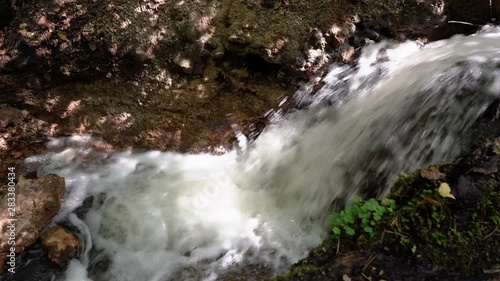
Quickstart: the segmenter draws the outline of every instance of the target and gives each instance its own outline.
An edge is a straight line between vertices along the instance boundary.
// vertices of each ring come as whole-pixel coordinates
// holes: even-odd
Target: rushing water
[[[221,155],[191,155],[154,151],[142,153],[93,151],[88,144],[90,137],[78,136],[50,141],[48,154],[28,158],[27,166],[40,165],[38,176],[55,173],[65,177],[68,191],[61,211],[55,221],[68,220],[77,226],[86,240],[85,248],[79,260],[73,260],[62,279],[69,281],[81,280],[110,281],[216,280],[222,274],[234,268],[255,265],[277,272],[304,257],[311,248],[319,244],[328,232],[326,216],[337,206],[344,204],[355,194],[367,196],[382,196],[387,193],[392,178],[400,172],[414,169],[421,165],[452,159],[459,153],[464,135],[474,122],[500,94],[500,31],[495,29],[468,37],[458,37],[430,44],[422,48],[413,42],[398,44],[386,42],[365,47],[356,67],[334,65],[323,81],[325,85],[313,96],[310,89],[297,93],[297,99],[306,109],[274,117],[272,124],[255,142],[243,145],[244,149]],[[88,211],[80,220],[73,212],[90,196]]]

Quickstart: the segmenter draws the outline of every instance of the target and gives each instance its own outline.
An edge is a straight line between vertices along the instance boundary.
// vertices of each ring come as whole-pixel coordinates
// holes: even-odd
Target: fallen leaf
[[[58,36],[61,40],[68,41],[67,34],[65,32],[61,32],[61,31],[57,33]]]
[[[434,167],[430,167],[432,168],[422,168],[420,171],[421,176],[426,179],[431,180],[438,180],[443,178],[444,176],[444,174],[440,173],[438,169]]]
[[[387,206],[386,207],[390,205],[390,199],[386,198],[383,198],[381,201],[381,205],[383,206]]]
[[[451,198],[456,199],[452,193],[451,195],[451,189],[448,183],[443,182],[439,187],[438,191],[440,195],[441,196],[447,198]]]
[[[441,207],[442,205],[441,203],[433,199],[429,198],[424,198],[423,200],[418,203],[417,203],[416,207],[419,207],[420,206],[428,203],[437,207]]]

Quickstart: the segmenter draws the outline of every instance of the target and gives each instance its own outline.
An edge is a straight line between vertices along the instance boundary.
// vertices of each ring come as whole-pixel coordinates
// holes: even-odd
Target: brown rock
[[[6,263],[8,259],[7,254],[2,252],[1,254],[0,252],[0,276],[2,276],[6,273],[5,268],[3,265]]]
[[[42,244],[47,248],[49,257],[52,261],[60,265],[64,265],[68,263],[71,259],[75,257],[78,250],[80,246],[80,242],[76,236],[60,226],[56,226],[52,227],[43,233],[41,237]]]
[[[15,247],[15,253],[20,253],[27,247],[33,244],[40,236],[41,231],[47,226],[49,222],[58,212],[61,206],[61,200],[65,192],[65,184],[64,179],[58,176],[51,174],[39,179],[25,179],[22,175],[16,185],[15,194],[15,214],[12,218],[8,204],[8,193],[3,196],[0,200],[0,230],[1,234],[0,243],[0,258],[8,254],[11,247]],[[11,235],[12,224],[15,226],[15,245],[9,245],[9,238]],[[3,262],[0,267],[3,267]],[[5,260],[1,259],[0,262]]]

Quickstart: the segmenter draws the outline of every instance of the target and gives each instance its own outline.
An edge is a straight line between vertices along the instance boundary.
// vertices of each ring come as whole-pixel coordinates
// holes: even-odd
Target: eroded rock
[[[64,265],[68,263],[71,259],[75,257],[80,246],[80,242],[76,236],[65,229],[59,226],[54,226],[49,229],[42,234],[41,239],[42,243],[47,249],[49,258],[55,263],[60,265]]]
[[[2,269],[12,246],[17,254],[23,252],[25,248],[35,243],[40,236],[42,230],[47,226],[49,222],[58,212],[61,206],[61,201],[65,192],[65,183],[64,179],[58,176],[51,174],[39,179],[27,179],[20,177],[16,185],[15,196],[15,217],[11,216],[7,198],[8,194],[5,194],[0,200],[0,229],[1,233],[0,244],[0,266]],[[12,223],[15,223],[15,245],[9,244],[9,238],[11,235]]]

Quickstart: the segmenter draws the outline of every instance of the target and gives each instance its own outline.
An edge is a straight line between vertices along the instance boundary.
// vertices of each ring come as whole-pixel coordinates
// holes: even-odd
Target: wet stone
[[[497,173],[498,171],[498,157],[494,157],[494,158],[487,160],[489,161],[481,162],[474,167],[473,170],[474,172],[482,174],[490,174]]]
[[[60,265],[64,265],[68,263],[71,259],[75,257],[80,246],[80,242],[76,236],[65,229],[59,226],[55,226],[44,232],[41,237],[42,244],[47,248],[49,258],[55,263]]]

